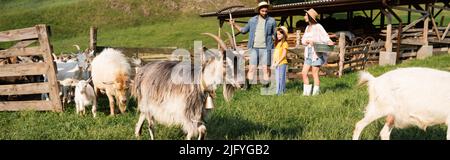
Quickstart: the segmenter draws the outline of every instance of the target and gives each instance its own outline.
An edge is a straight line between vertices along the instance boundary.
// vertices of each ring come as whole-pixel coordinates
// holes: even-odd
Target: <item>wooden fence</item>
[[[385,42],[380,40],[359,44],[349,44],[345,39],[345,35],[342,33],[337,41],[337,45],[335,46],[334,50],[328,53],[327,65],[322,66],[320,75],[324,76],[324,75],[341,77],[346,72],[364,69],[367,65],[368,62],[370,62],[378,64],[379,55],[381,48],[383,48]],[[287,59],[289,63],[288,72],[288,79],[296,79],[300,78],[301,71],[303,66],[304,56],[304,47],[300,43],[300,34],[298,31],[295,35],[290,35],[290,37],[294,37],[290,40],[288,40],[290,46],[295,46],[288,49]]]
[[[341,38],[338,40],[338,44],[335,48],[335,50],[329,53],[328,60],[328,64],[322,67],[320,75],[331,75],[341,77],[346,72],[364,69],[368,62],[378,63],[380,49],[384,47],[385,43],[384,41],[368,41],[363,44],[355,44],[346,42],[345,35],[340,35]],[[297,30],[297,32],[289,34],[288,42],[290,47],[288,51],[287,59],[289,63],[288,68],[288,73],[287,75],[289,79],[299,79],[303,65],[304,53],[304,47],[300,44],[301,32]],[[177,48],[140,48],[118,47],[111,47],[120,50],[128,57],[141,58],[144,62],[144,63],[152,61],[170,60],[172,52]],[[96,28],[92,27],[91,28],[90,48],[95,48],[98,53],[108,46],[96,46],[97,41],[96,39],[97,33]],[[238,47],[245,49],[247,44],[246,40],[238,43]],[[246,62],[250,58],[246,57]],[[249,54],[245,55],[249,56]]]
[[[63,110],[59,95],[58,83],[56,77],[56,70],[52,55],[52,48],[49,39],[49,33],[46,25],[36,25],[38,26],[27,28],[0,32],[0,42],[7,43],[15,43],[15,45],[7,49],[0,50],[0,59],[4,60],[17,58],[19,56],[38,56],[42,57],[43,61],[30,63],[5,63],[0,66],[0,78],[29,76],[42,75],[46,75],[48,80],[47,82],[39,82],[3,83],[0,84],[0,96],[22,95],[41,94],[49,94],[49,100],[25,100],[19,99],[19,101],[0,101],[0,111],[38,110],[40,111],[49,110],[59,112]],[[33,45],[36,41],[37,45]]]

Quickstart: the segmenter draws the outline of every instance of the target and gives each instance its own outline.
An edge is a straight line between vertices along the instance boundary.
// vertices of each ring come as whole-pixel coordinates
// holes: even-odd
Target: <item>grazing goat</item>
[[[96,116],[96,114],[97,102],[93,87],[89,84],[91,80],[90,78],[88,81],[84,80],[81,80],[76,83],[75,92],[75,98],[74,98],[76,105],[76,113],[78,114],[85,115],[85,107],[88,105],[92,105],[92,112],[94,119]]]
[[[203,49],[202,56],[202,68],[191,67],[191,62],[168,61],[158,62],[151,62],[140,68],[134,80],[134,84],[132,90],[132,95],[137,99],[140,115],[135,128],[135,134],[138,138],[141,133],[141,129],[144,121],[147,120],[151,139],[154,139],[152,129],[154,120],[167,125],[181,125],[184,132],[187,133],[186,139],[190,139],[194,136],[198,135],[198,139],[204,139],[206,132],[206,127],[203,121],[212,104],[212,97],[219,84],[226,82],[229,90],[232,87],[240,88],[240,81],[233,78],[224,77],[225,72],[229,70],[234,70],[234,64],[230,58],[224,55],[227,48],[222,40],[213,34],[205,33],[215,39],[221,47],[221,53],[217,54]],[[233,94],[230,91],[225,93]],[[187,75],[185,71],[189,71]],[[191,82],[189,83],[181,83],[183,82]]]
[[[382,140],[389,140],[391,131],[394,127],[399,128],[403,128],[415,125],[424,130],[429,126],[445,123],[450,126],[450,73],[438,70],[425,68],[401,68],[386,73],[376,78],[366,72],[360,72],[360,84],[368,83],[369,98],[369,102],[366,108],[365,114],[363,119],[356,123],[355,129],[353,135],[354,140],[359,139],[362,130],[370,123],[382,117],[387,116],[387,120],[380,134]],[[447,139],[450,139],[450,129],[447,129]]]
[[[110,115],[113,116],[114,114],[114,96],[119,106],[120,113],[124,113],[126,110],[127,95],[126,95],[130,81],[129,76],[130,76],[131,68],[126,58],[120,51],[110,48],[106,48],[97,56],[93,60],[91,65],[92,69],[92,81],[94,85],[94,90],[97,96],[99,95],[98,92],[106,93],[109,101],[110,111]]]

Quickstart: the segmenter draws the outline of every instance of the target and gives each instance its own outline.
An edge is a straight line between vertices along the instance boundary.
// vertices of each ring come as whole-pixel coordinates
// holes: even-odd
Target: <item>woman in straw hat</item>
[[[244,34],[249,33],[248,47],[250,55],[250,62],[248,74],[248,80],[253,84],[257,83],[254,77],[255,76],[258,63],[263,69],[263,84],[268,85],[269,80],[269,68],[271,64],[271,52],[274,47],[273,40],[275,32],[276,26],[276,22],[274,18],[268,15],[268,11],[271,6],[267,2],[263,1],[258,4],[255,10],[258,14],[250,19],[245,27],[240,27],[239,25],[235,24],[233,20],[230,20],[230,24],[231,24],[238,30]]]
[[[301,40],[302,44],[305,46],[304,59],[304,63],[302,71],[302,76],[304,84],[303,89],[303,95],[307,96],[311,95],[311,89],[312,91],[312,95],[316,95],[319,94],[319,88],[320,84],[319,75],[319,71],[321,66],[326,63],[326,53],[315,52],[314,46],[318,44],[334,45],[334,42],[330,38],[328,34],[322,26],[317,22],[316,18],[319,14],[313,9],[308,9],[304,17],[305,21],[310,24],[306,27],[305,32]],[[308,73],[311,67],[312,71],[312,75],[314,80],[314,88],[309,82]]]
[[[273,55],[273,59],[272,68],[275,69],[275,73],[276,87],[277,85],[276,91],[277,95],[281,95],[285,93],[286,79],[286,71],[287,65],[288,63],[286,58],[288,45],[287,41],[288,35],[288,30],[286,27],[282,26],[277,28],[276,32],[275,47],[276,45]]]

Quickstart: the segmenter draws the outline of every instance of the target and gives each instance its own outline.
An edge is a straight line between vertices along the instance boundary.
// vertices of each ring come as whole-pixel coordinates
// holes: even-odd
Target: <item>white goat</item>
[[[60,93],[63,97],[63,104],[68,103],[70,103],[72,98],[71,97],[70,93],[73,88],[72,83],[66,83],[63,81],[68,81],[73,79],[80,80],[81,78],[81,71],[77,61],[73,60],[70,60],[66,62],[56,62],[57,66],[58,73],[57,74],[57,79],[60,83]]]
[[[81,71],[81,78],[86,80],[87,79],[90,77],[90,72],[91,70],[90,65],[94,57],[95,57],[94,52],[93,50],[89,50],[89,48],[87,48],[84,52],[79,49],[81,48],[77,45],[73,45],[77,48],[77,52],[78,52],[75,56]]]
[[[77,80],[88,79],[90,76],[89,70],[92,57],[94,56],[93,51],[86,50],[85,52],[81,52],[78,45],[73,45],[78,49],[78,53],[72,57],[65,60],[61,60],[64,58],[59,58],[55,59],[56,64],[58,72],[57,74],[57,78],[60,83],[60,93],[63,97],[63,104],[70,103],[74,95],[73,90],[74,92],[74,85],[71,84],[70,80]],[[62,82],[68,79],[69,79],[68,83]],[[57,55],[52,55],[55,57]]]
[[[114,115],[114,96],[119,106],[119,108],[121,113],[125,112],[126,108],[127,97],[126,95],[130,81],[129,75],[130,77],[131,68],[125,56],[119,51],[111,48],[107,48],[100,53],[92,62],[92,79],[94,86],[94,90],[98,97],[98,91],[102,91],[102,92],[107,94],[109,102],[110,108],[110,116]]]
[[[81,80],[76,83],[75,92],[75,98],[74,98],[76,105],[76,113],[78,114],[85,115],[85,107],[88,105],[92,105],[92,112],[94,119],[96,116],[96,114],[97,102],[93,87],[89,84],[91,80],[90,78],[88,81],[84,80]]]
[[[425,68],[401,68],[386,73],[376,78],[366,72],[360,72],[360,84],[368,83],[369,97],[369,102],[367,106],[364,118],[356,123],[355,129],[353,135],[354,140],[359,139],[362,130],[370,123],[382,117],[387,116],[387,120],[383,128],[380,133],[381,139],[388,140],[393,127],[403,128],[415,125],[424,130],[429,126],[446,123],[449,127],[450,123],[450,73],[438,70]],[[450,139],[450,129],[447,129],[447,139]]]

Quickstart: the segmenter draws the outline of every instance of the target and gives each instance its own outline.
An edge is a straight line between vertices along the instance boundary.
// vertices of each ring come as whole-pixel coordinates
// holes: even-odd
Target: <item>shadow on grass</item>
[[[293,80],[295,81],[290,81],[287,83],[286,84],[286,89],[288,90],[292,90],[290,89],[299,91],[303,90],[303,82],[298,80]]]
[[[347,83],[341,82],[336,82],[336,83],[329,85],[322,85],[321,83],[321,90],[325,92],[328,91],[338,91],[347,89],[351,89],[353,87]],[[294,80],[296,81],[290,81],[290,82],[286,84],[286,89],[291,89],[301,91],[303,90],[303,82],[298,80]]]
[[[338,91],[348,89],[352,88],[351,87],[350,85],[346,83],[339,82],[334,84],[333,85],[324,87],[323,89],[325,92],[328,91]]]
[[[232,116],[228,115],[222,116],[213,115],[207,122],[208,132],[207,139],[220,139],[218,140],[227,139],[280,139],[276,137],[280,137],[283,139],[296,139],[302,135],[304,128],[301,124],[287,127],[273,126],[268,126],[253,122],[250,121],[237,116]]]
[[[106,95],[100,94],[100,95],[97,100],[98,100],[97,112],[102,113],[106,115],[109,115],[110,113],[109,101]],[[135,99],[133,98],[128,97],[126,111],[125,113],[136,113],[137,109],[137,103]],[[115,103],[115,108],[114,106],[115,114],[120,114],[118,103]],[[89,108],[90,110],[90,107]]]
[[[416,127],[407,128],[403,129],[393,129],[391,133],[391,140],[445,140],[446,138],[446,127],[434,126],[427,128],[427,130],[425,131],[420,129]]]

